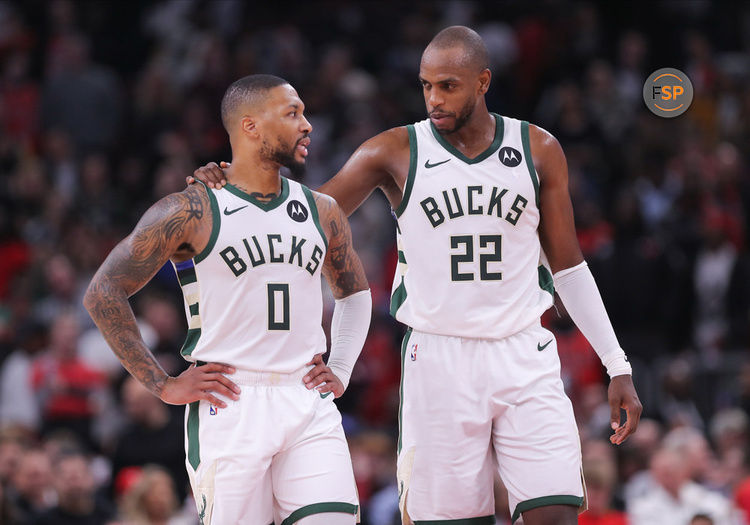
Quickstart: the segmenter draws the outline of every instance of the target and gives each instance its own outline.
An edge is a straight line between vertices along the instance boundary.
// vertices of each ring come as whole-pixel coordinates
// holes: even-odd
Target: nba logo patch
[[[417,355],[418,343],[417,345],[416,343],[412,345],[410,354],[410,358],[412,361],[416,361]]]
[[[210,405],[209,411],[210,415],[217,415],[218,413],[218,409],[216,406],[212,405]]]

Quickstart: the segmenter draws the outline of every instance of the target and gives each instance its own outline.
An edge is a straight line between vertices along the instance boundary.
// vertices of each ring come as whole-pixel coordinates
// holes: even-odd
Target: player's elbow
[[[96,320],[97,313],[101,310],[101,306],[107,303],[111,298],[111,293],[108,293],[106,283],[102,282],[96,275],[90,283],[83,297],[82,302],[84,307],[92,318]]]
[[[83,297],[82,302],[85,309],[93,316],[93,311],[99,299],[98,294],[94,285],[94,280],[89,285]]]

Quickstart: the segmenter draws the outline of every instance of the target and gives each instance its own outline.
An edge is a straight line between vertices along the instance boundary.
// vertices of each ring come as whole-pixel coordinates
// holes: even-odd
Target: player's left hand
[[[223,170],[229,167],[230,163],[222,161],[218,164],[211,162],[201,167],[197,168],[194,172],[193,176],[186,176],[186,184],[189,185],[193,184],[197,180],[202,182],[211,188],[219,189],[227,184],[226,176]]]
[[[611,427],[614,433],[610,438],[611,443],[618,445],[624,442],[629,436],[635,432],[639,422],[642,411],[642,406],[635,389],[632,380],[632,376],[627,374],[613,377],[610,382],[608,390],[608,399],[611,410]],[[622,425],[620,413],[621,408],[626,411],[626,421]]]
[[[333,392],[335,398],[340,397],[344,391],[344,387],[342,383],[339,379],[325,363],[322,358],[322,354],[316,354],[312,360],[306,366],[314,366],[306,375],[303,379],[303,381],[308,389],[316,388],[316,390],[322,394],[329,392]]]

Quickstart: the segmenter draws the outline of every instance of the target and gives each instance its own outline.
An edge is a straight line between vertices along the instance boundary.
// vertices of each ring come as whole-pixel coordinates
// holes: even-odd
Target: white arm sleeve
[[[369,329],[372,306],[370,289],[352,294],[342,299],[336,300],[332,319],[331,332],[331,349],[327,365],[341,381],[345,389],[348,385],[354,365],[361,351]]]
[[[619,375],[632,374],[632,370],[624,351],[620,346],[602,300],[596,283],[585,261],[575,266],[558,272],[553,277],[555,289],[560,297],[571,318],[595,350],[611,378]]]

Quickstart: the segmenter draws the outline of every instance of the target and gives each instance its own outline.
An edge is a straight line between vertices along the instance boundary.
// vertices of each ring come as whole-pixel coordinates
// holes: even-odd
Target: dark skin
[[[443,49],[428,46],[422,58],[419,75],[428,114],[443,137],[466,156],[472,158],[486,150],[494,140],[495,121],[487,109],[484,96],[490,86],[491,72],[465,60],[465,50],[460,46]],[[578,265],[584,260],[575,233],[573,209],[568,190],[567,161],[559,143],[551,134],[539,127],[530,125],[529,130],[532,159],[540,181],[540,241],[553,273]],[[354,212],[377,187],[381,189],[395,210],[400,204],[409,169],[409,141],[406,126],[385,131],[361,145],[336,175],[318,190],[335,198],[346,214]],[[612,377],[608,391],[613,433],[609,440],[614,444],[620,445],[636,430],[642,409],[630,375]],[[536,525],[577,523],[577,508],[563,505],[552,505],[523,512],[524,524]],[[221,168],[229,165],[212,163],[196,170],[195,177],[210,184],[221,185],[225,179]],[[457,125],[465,115],[467,107],[469,115],[461,127]],[[626,410],[626,420],[621,422],[620,409]]]
[[[128,298],[142,288],[168,260],[178,263],[188,260],[202,251],[208,243],[213,221],[209,199],[204,187],[195,184],[181,192],[169,195],[160,200],[145,213],[132,232],[112,250],[93,278],[84,297],[84,304],[103,335],[126,369],[155,395],[168,404],[185,404],[204,399],[221,408],[227,405],[218,395],[235,400],[239,398],[240,388],[228,378],[235,370],[232,366],[213,362],[196,368],[195,364],[175,378],[165,372],[141,338]],[[311,127],[302,114],[303,105],[290,85],[275,87],[261,108],[251,108],[250,113],[237,120],[230,135],[234,153],[232,170],[228,170],[229,180],[247,192],[275,196],[281,190],[280,165],[263,154],[273,148],[285,150],[298,162],[304,163]],[[337,299],[367,289],[368,285],[362,265],[352,246],[351,233],[346,216],[331,197],[314,192],[322,227],[330,245],[321,270]],[[308,388],[317,388],[321,393],[332,392],[337,397],[344,393],[343,385],[317,354],[307,365],[313,367],[303,380]]]

